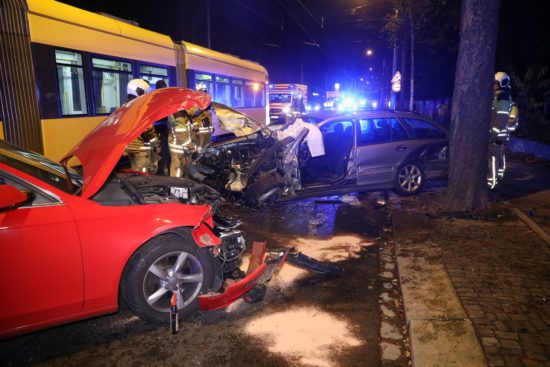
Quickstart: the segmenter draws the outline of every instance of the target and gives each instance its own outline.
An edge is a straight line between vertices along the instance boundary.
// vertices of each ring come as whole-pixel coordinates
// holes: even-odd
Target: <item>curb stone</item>
[[[383,247],[381,245],[379,254],[380,268],[379,278],[383,285],[382,292],[379,296],[380,314],[380,341],[379,345],[381,360],[381,366],[408,366],[412,364],[409,346],[409,342],[401,299],[400,289],[397,277],[397,271],[395,263],[395,245],[393,240],[388,239]]]
[[[458,298],[448,274],[443,265],[438,245],[430,241],[431,229],[424,216],[414,212],[406,213],[406,203],[396,197],[397,202],[389,208],[400,207],[398,211],[392,210],[392,221],[394,228],[395,248],[397,260],[397,265],[410,344],[412,362],[413,366],[429,367],[444,366],[460,366],[483,367],[487,366],[481,346],[475,334],[472,322],[468,318]]]

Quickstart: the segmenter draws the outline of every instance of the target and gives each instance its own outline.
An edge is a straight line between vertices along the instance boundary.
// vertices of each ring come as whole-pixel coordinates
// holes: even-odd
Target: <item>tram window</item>
[[[155,89],[155,83],[159,80],[164,80],[166,83],[166,85],[169,85],[168,68],[161,67],[157,66],[147,65],[139,65],[139,77],[144,79],[148,81],[151,85],[151,89]]]
[[[214,101],[218,102],[225,105],[230,105],[230,89],[229,78],[225,77],[217,76],[215,78],[215,90]]]
[[[232,107],[236,108],[243,107],[244,107],[244,81],[240,80],[236,80],[234,79],[231,81],[232,85]]]
[[[213,86],[213,80],[212,75],[203,73],[197,73],[196,71],[195,76],[195,89],[198,90],[206,89],[207,93],[211,95],[211,96],[214,95]]]
[[[92,58],[92,69],[93,88],[95,111],[96,114],[108,114],[112,112],[125,102],[127,97],[126,88],[129,81],[133,79],[131,63],[118,60],[112,60],[96,58]]]
[[[84,76],[82,64],[82,56],[80,53],[62,50],[55,50],[56,63],[61,109],[62,115],[82,115],[87,114],[87,109],[84,82]]]
[[[258,83],[259,89],[258,94],[259,92],[259,98],[257,101],[260,103],[255,106],[259,107],[265,107],[266,105],[266,100],[265,83]]]
[[[246,81],[245,86],[245,107],[261,107],[265,106],[265,101],[264,84],[256,82]]]

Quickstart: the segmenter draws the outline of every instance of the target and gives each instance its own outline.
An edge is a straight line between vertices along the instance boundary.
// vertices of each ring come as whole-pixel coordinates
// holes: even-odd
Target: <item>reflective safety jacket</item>
[[[171,154],[182,154],[185,152],[190,152],[195,150],[195,145],[193,141],[192,134],[192,125],[187,117],[180,116],[173,120],[169,130],[168,140],[168,144],[169,148]]]
[[[193,128],[195,136],[195,141],[196,149],[199,150],[201,149],[209,143],[210,143],[211,137],[213,133],[213,129],[211,113],[209,110],[205,110],[198,116],[193,119]]]
[[[492,109],[491,130],[491,141],[497,143],[503,143],[508,140],[509,134],[508,129],[511,111],[514,103],[508,90],[504,89],[500,89],[494,93]],[[514,111],[517,117],[517,107]]]
[[[137,138],[129,144],[127,145],[126,150],[127,153],[150,152],[158,150],[159,144],[159,139],[157,134],[153,126],[151,126]]]
[[[507,127],[508,132],[512,132],[516,130],[518,126],[519,122],[519,111],[517,105],[513,101],[512,104],[509,116]]]

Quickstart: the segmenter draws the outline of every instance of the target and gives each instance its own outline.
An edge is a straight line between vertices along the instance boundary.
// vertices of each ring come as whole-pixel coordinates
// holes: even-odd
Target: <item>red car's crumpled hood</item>
[[[64,166],[72,156],[76,156],[81,162],[83,169],[83,185],[81,193],[82,198],[88,198],[92,196],[101,188],[125,150],[125,147],[155,122],[178,111],[191,108],[196,105],[201,111],[208,107],[211,101],[211,97],[205,93],[183,88],[163,88],[141,96],[123,105],[102,122],[65,155],[61,162]]]

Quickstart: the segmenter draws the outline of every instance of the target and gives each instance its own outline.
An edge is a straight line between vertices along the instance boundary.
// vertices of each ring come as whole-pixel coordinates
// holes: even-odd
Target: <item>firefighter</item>
[[[211,119],[211,109],[209,108],[201,112],[196,106],[188,110],[179,111],[175,114],[169,131],[168,142],[171,157],[170,172],[170,176],[177,177],[181,177],[186,175],[188,166],[192,155],[195,151],[199,151],[210,142],[213,129]]]
[[[494,92],[492,110],[490,142],[489,149],[489,167],[488,184],[491,189],[495,187],[499,179],[503,178],[506,166],[505,157],[505,144],[509,139],[509,133],[515,129],[517,123],[518,111],[512,99],[511,93],[510,78],[505,72],[496,72],[495,77],[493,90]]]
[[[153,126],[151,126],[126,147],[126,152],[129,158],[132,170],[138,171],[144,173],[149,173],[154,174],[157,170],[159,143],[158,137]],[[132,79],[127,86],[127,102],[128,102],[148,92],[150,88],[149,83],[143,79]]]
[[[213,128],[211,111],[210,107],[199,114],[199,115],[192,120],[193,131],[193,135],[195,143],[195,148],[198,152],[209,143],[210,143],[213,132]]]
[[[195,147],[197,151],[199,151],[210,142],[213,133],[212,112],[212,106],[209,106],[208,108],[201,112],[196,116],[192,118],[193,135],[193,139],[195,143]],[[202,83],[197,86],[197,90],[202,92],[208,94],[208,90],[205,84]]]
[[[191,111],[182,110],[177,112],[173,115],[174,118],[169,129],[168,138],[168,145],[171,157],[170,168],[170,176],[177,177],[181,177],[185,175],[191,156],[195,149],[192,134],[192,122],[190,116]]]

